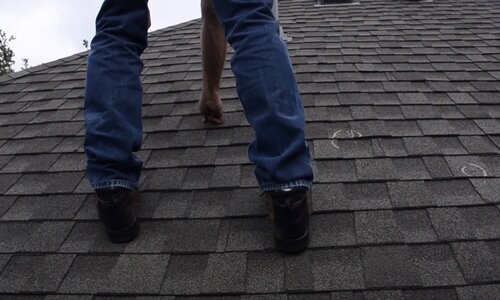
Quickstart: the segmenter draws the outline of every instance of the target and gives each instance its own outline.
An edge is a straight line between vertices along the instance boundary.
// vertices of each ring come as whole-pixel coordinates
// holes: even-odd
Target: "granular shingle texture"
[[[310,146],[315,174],[310,250],[295,256],[282,255],[273,248],[272,227],[254,175],[254,167],[247,157],[247,145],[255,136],[244,116],[230,68],[231,49],[228,54],[220,90],[225,112],[225,123],[219,127],[202,124],[197,105],[201,90],[200,19],[150,33],[144,58],[143,85],[144,142],[138,155],[145,163],[140,185],[142,200],[139,205],[140,237],[128,244],[111,244],[106,238],[95,207],[95,196],[85,176],[83,101],[88,51],[0,78],[0,299],[233,299],[254,300],[345,299],[354,300],[389,299],[497,299],[500,292],[500,12],[498,0],[431,1],[361,0],[358,5],[318,6],[311,0],[280,0],[280,18],[303,101],[306,118],[306,137]]]

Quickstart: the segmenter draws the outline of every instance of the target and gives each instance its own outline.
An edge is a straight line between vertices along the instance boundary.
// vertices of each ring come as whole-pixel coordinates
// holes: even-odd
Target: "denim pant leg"
[[[256,176],[262,191],[301,186],[310,186],[313,179],[309,150],[305,139],[304,128],[305,124],[304,113],[298,89],[286,47],[279,35],[279,27],[272,13],[273,0],[213,0],[217,16],[225,28],[226,38],[235,51],[232,61],[232,70],[235,75],[237,91],[245,111],[246,117],[256,133],[256,138],[249,146],[249,157],[256,165]]]
[[[140,74],[143,66],[140,56],[147,46],[147,37],[148,15],[147,0],[105,0],[96,20],[96,35],[92,41],[88,63],[84,110],[86,127],[85,146],[88,161],[87,168],[87,174],[93,188],[123,187],[131,189],[136,188],[140,175],[142,162],[132,153],[139,150],[142,140],[142,89],[140,79]]]

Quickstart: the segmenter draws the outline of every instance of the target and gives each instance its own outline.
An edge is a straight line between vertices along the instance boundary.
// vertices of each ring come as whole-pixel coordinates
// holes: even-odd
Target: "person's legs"
[[[217,17],[214,10],[212,0],[201,0],[202,24],[202,32],[201,36],[202,44],[203,85],[199,104],[199,108],[205,122],[215,124],[221,124],[223,121],[223,109],[219,94],[219,87],[227,50],[227,46],[224,35],[224,30]]]
[[[224,26],[227,39],[235,51],[232,61],[232,68],[236,78],[236,87],[248,120],[256,133],[256,138],[249,147],[249,157],[256,165],[256,176],[261,189],[265,192],[274,226],[274,238],[277,249],[284,252],[297,252],[305,250],[309,243],[309,216],[311,204],[308,190],[312,184],[313,176],[309,151],[306,143],[304,131],[304,113],[287,50],[279,35],[279,27],[272,13],[273,0],[214,0],[214,6],[219,19]]]
[[[92,41],[90,54],[88,60],[87,79],[85,97],[85,122],[86,126],[85,149],[87,156],[87,175],[98,196],[97,205],[99,215],[105,226],[107,235],[112,242],[128,242],[136,237],[139,229],[136,214],[136,206],[138,199],[137,185],[143,163],[132,153],[139,150],[142,140],[142,89],[140,81],[140,74],[143,66],[140,56],[147,46],[148,11],[147,0],[105,0],[96,20],[96,35]]]
[[[304,133],[304,113],[299,93],[286,47],[279,35],[279,27],[272,13],[273,0],[214,0],[214,6],[218,17],[225,29],[226,38],[235,51],[232,61],[232,68],[236,78],[237,90],[248,120],[256,133],[256,138],[249,147],[249,157],[256,165],[256,176],[262,191],[269,191],[297,187],[310,187],[313,179],[310,156]]]
[[[86,126],[85,149],[88,158],[87,173],[92,187],[96,189],[118,187],[130,189],[136,188],[139,179],[142,162],[132,153],[139,150],[142,140],[142,89],[140,81],[140,74],[143,66],[140,56],[147,46],[147,37],[148,15],[147,0],[105,0],[96,20],[96,35],[92,41],[90,54],[88,60],[87,79],[85,97],[85,118]]]

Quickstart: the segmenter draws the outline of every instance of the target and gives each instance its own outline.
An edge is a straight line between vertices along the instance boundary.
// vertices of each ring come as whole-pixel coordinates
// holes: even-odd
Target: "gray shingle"
[[[489,134],[500,134],[500,123],[498,120],[492,119],[481,119],[473,121],[481,128],[481,129],[484,133]]]
[[[17,198],[18,197],[12,196],[0,196],[0,218],[3,216],[6,211],[8,211]]]
[[[350,208],[355,210],[372,209],[379,209],[390,208],[392,207],[388,191],[386,185],[381,183],[364,183],[362,184],[344,184],[345,194],[346,201]]]
[[[483,283],[500,280],[500,256],[498,250],[498,242],[491,242],[478,241],[474,242],[453,243],[452,248],[467,283]]]
[[[73,171],[82,171],[86,170],[87,160],[85,154],[75,153],[70,154],[62,154],[52,166],[49,170],[50,172]]]
[[[211,177],[209,187],[235,187],[239,186],[241,169],[239,166],[218,166],[214,169],[212,179]]]
[[[404,143],[408,154],[413,156],[420,155],[418,156],[425,155],[430,155],[441,154],[440,150],[431,137],[411,137],[407,138],[402,138]]]
[[[425,186],[428,192],[427,196],[431,198],[433,203],[439,206],[452,206],[463,205],[480,204],[484,203],[481,198],[474,189],[470,182],[466,180],[451,180],[449,181],[429,181],[425,182]]]
[[[230,221],[229,233],[225,250],[228,251],[242,251],[263,250],[270,249],[273,247],[272,224],[266,219],[262,218],[254,219],[234,219]]]
[[[361,256],[359,249],[336,249],[334,250],[322,250],[309,253],[312,268],[313,284],[315,291],[348,290],[357,289],[362,289],[365,287],[363,275]]]
[[[419,270],[420,277],[424,287],[435,286],[461,285],[465,284],[465,282],[460,271],[449,246],[447,245],[426,245],[424,246],[413,246],[410,248],[413,254],[415,264]]]
[[[216,159],[215,163],[218,165],[239,164],[243,164],[248,163],[247,152],[247,146],[231,146],[227,147],[218,147]]]
[[[355,212],[356,222],[356,239],[359,244],[370,244],[393,243],[399,243],[403,241],[403,237],[400,231],[393,213],[392,211],[368,211],[364,212]]]
[[[314,277],[312,268],[313,268],[311,260],[310,255],[303,254],[296,256],[284,256],[285,290],[288,292],[297,292],[312,291],[314,288]]]
[[[7,194],[32,194],[55,193],[71,193],[76,187],[83,177],[85,175],[80,172],[68,172],[64,173],[59,173],[48,176],[44,174],[24,174],[7,192]]]
[[[371,146],[372,144],[370,140],[354,140],[334,139],[329,140],[314,140],[314,158],[318,159],[325,158],[362,158],[373,157],[373,151]]]
[[[351,204],[347,201],[343,184],[316,184],[312,189],[312,197],[313,211],[345,210],[349,210]]]
[[[0,242],[0,252],[4,253],[21,252],[42,252],[57,251],[68,235],[73,225],[73,222],[44,222],[40,223],[30,222],[17,223],[11,222],[0,222],[0,234],[3,238]]]
[[[282,256],[272,253],[249,253],[247,257],[248,262],[247,271],[246,289],[247,293],[273,293],[282,292],[284,287],[284,265]]]
[[[53,219],[72,219],[81,206],[85,198],[83,195],[50,195],[52,196],[30,197],[20,197],[15,203],[1,219],[4,220],[31,220],[36,219],[40,220]]]
[[[39,292],[37,293],[50,292],[55,292],[58,288],[66,273],[69,269],[75,257],[74,255],[36,255],[31,256],[21,255],[12,257],[0,276],[0,291],[6,293]]]
[[[488,285],[480,285],[460,287],[455,288],[457,292],[459,300],[486,300],[493,299],[500,294],[500,284],[492,284]]]
[[[63,293],[94,294],[97,293],[159,293],[163,276],[169,259],[169,255],[121,255],[119,256],[78,256],[72,266],[68,274],[60,286],[59,291]]]
[[[437,144],[442,154],[448,155],[463,154],[467,154],[468,152],[467,151],[459,141],[456,137],[433,137],[433,141]]]
[[[316,176],[319,182],[337,182],[356,181],[356,169],[355,164],[353,160],[329,160],[327,161],[318,161],[317,164],[318,172]]]
[[[228,205],[231,199],[231,191],[200,191],[195,193],[193,200],[190,207],[190,212],[189,216],[193,218],[208,218],[223,217],[226,215],[226,211],[229,205]]]
[[[0,174],[0,193],[5,193],[21,176],[20,174]]]
[[[354,218],[353,213],[337,213],[333,214],[327,214],[313,215],[311,219],[311,234],[312,238],[310,246],[313,247],[326,247],[335,246],[356,245],[356,240]]]
[[[121,253],[126,246],[123,244],[114,244],[109,241],[105,233],[104,226],[99,222],[80,222],[75,224],[71,232],[59,249],[59,252],[64,253],[86,253],[90,252],[97,253]]]
[[[484,200],[486,202],[492,203],[496,203],[500,202],[500,198],[497,197],[500,195],[500,179],[496,178],[485,178],[483,179],[472,179],[470,180],[474,187]]]
[[[395,173],[394,167],[390,159],[356,159],[356,167],[358,178],[361,180],[366,180],[370,181],[375,180],[386,180],[395,179],[398,177]]]
[[[428,299],[436,300],[443,299],[456,300],[458,299],[456,293],[454,289],[447,289],[442,288],[438,289],[430,289],[408,290],[404,290],[402,300],[430,300]]]
[[[186,173],[186,169],[182,168],[176,169],[158,169],[153,171],[151,175],[144,178],[144,182],[142,186],[142,190],[165,190],[178,189],[182,187],[182,183],[184,179]]]
[[[3,173],[16,173],[31,172],[44,171],[48,170],[57,159],[59,155],[55,154],[43,154],[39,155],[19,155],[15,157],[0,171]]]
[[[214,169],[213,167],[196,167],[194,168],[188,168],[186,174],[185,172],[184,180],[182,184],[182,189],[187,190],[203,189],[207,189],[211,180]]]
[[[165,193],[161,194],[158,204],[153,214],[153,218],[181,218],[187,215],[188,204],[191,203],[193,196],[193,192],[184,192],[180,193]]]
[[[231,216],[260,216],[267,215],[267,210],[265,206],[265,201],[260,197],[261,193],[259,189],[254,188],[252,189],[234,189],[231,196],[231,199],[228,205],[226,215]]]
[[[200,293],[202,284],[203,275],[207,267],[208,261],[208,255],[172,255],[170,258],[165,277],[162,287],[161,292],[163,294],[188,295],[195,295]]]
[[[419,210],[402,210],[394,212],[394,216],[405,243],[417,243],[432,242],[437,241],[437,237],[432,226],[431,221],[425,209],[421,209]]]
[[[430,176],[421,158],[392,158],[391,160],[395,174],[396,178],[400,180],[411,180],[426,179],[430,179]]]
[[[165,241],[162,252],[173,253],[201,253],[212,252],[216,250],[217,244],[218,229],[220,226],[220,220],[176,220],[167,222],[162,225],[164,231]]]
[[[421,286],[421,282],[418,270],[413,261],[411,249],[406,246],[381,246],[377,247],[366,247],[362,249],[362,257],[364,269],[365,283],[366,287],[370,288],[381,287],[402,287]]]
[[[393,157],[408,156],[408,154],[405,147],[403,143],[403,140],[399,138],[382,138],[378,140],[382,148],[384,153],[379,155],[381,155],[385,154],[385,156]]]
[[[205,271],[202,286],[202,293],[241,293],[245,291],[247,262],[247,255],[244,253],[226,253],[224,254],[210,254],[208,261],[208,265]],[[231,278],[231,281],[226,279]]]
[[[446,160],[442,157],[438,157],[437,156],[433,157],[424,157],[422,158],[428,171],[430,175],[433,179],[453,178],[453,175],[447,164]]]
[[[451,170],[455,177],[481,177],[490,176],[494,174],[494,168],[485,163],[477,156],[467,155],[469,156],[446,156],[445,158]]]

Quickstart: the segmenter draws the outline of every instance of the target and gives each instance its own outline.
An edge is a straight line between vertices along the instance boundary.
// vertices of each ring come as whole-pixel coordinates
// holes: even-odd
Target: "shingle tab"
[[[83,195],[50,195],[52,196],[30,197],[20,197],[4,216],[0,219],[5,220],[26,220],[41,219],[45,220],[52,219],[72,219],[81,206],[85,198]]]
[[[264,250],[273,248],[272,224],[266,219],[262,218],[256,219],[235,219],[230,221],[229,233],[225,250],[228,251],[241,251]]]
[[[7,192],[7,194],[17,195],[30,194],[57,193],[71,193],[76,187],[83,177],[85,175],[80,172],[67,172],[65,173],[59,173],[48,176],[44,174],[24,174]]]
[[[249,293],[273,293],[282,292],[284,287],[284,269],[283,258],[276,254],[272,253],[250,253],[247,257],[248,263],[247,270],[246,291]]]
[[[425,209],[420,209],[418,210],[403,210],[395,211],[394,215],[401,234],[405,243],[418,243],[433,242],[437,241],[437,237],[432,225],[431,221]]]
[[[72,266],[68,274],[60,286],[59,291],[63,293],[94,294],[99,293],[159,293],[163,276],[169,259],[169,255],[121,255],[119,256],[78,256]]]
[[[498,250],[498,242],[491,242],[477,241],[475,242],[452,243],[452,248],[467,283],[483,283],[500,280],[500,256]]]
[[[0,291],[4,293],[31,293],[36,292],[40,293],[47,292],[56,292],[66,273],[69,269],[76,255],[44,255],[16,256],[12,257],[8,264],[0,275]]]
[[[411,249],[406,246],[380,246],[376,247],[366,247],[362,249],[362,258],[364,267],[365,281],[366,287],[372,288],[379,287],[404,287],[419,286],[422,284],[418,270],[413,261]]]
[[[207,293],[215,292],[220,293],[241,293],[245,291],[247,260],[247,255],[244,253],[226,253],[224,254],[210,254],[208,261],[208,265],[205,272],[202,287],[202,292]],[[231,281],[226,279],[231,278]]]
[[[170,258],[161,290],[161,294],[190,295],[195,295],[200,293],[201,291],[203,275],[207,267],[208,261],[208,255],[172,255]]]
[[[403,241],[403,238],[395,219],[394,215],[392,211],[369,211],[365,212],[355,212],[356,222],[356,239],[359,244],[399,243]]]

